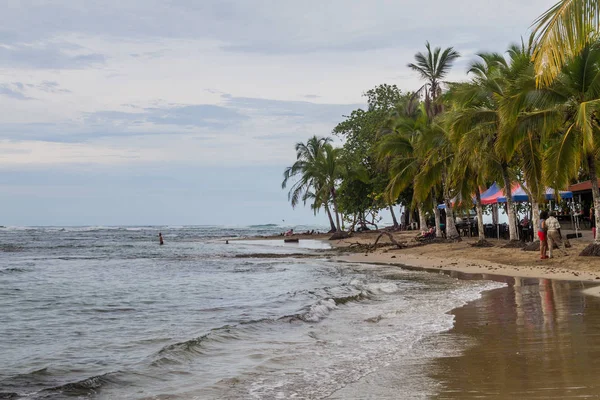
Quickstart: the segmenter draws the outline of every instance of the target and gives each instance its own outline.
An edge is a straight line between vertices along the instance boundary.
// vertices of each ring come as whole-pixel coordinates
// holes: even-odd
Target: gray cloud
[[[202,104],[204,105],[191,105],[175,106],[160,108],[144,108],[139,112],[132,113],[117,111],[102,111],[89,114],[86,117],[86,121],[91,124],[134,125],[140,125],[145,123],[149,123],[157,125],[172,125],[186,127],[201,127],[219,129],[234,125],[249,118],[248,117],[231,108],[214,105]]]
[[[306,122],[316,122],[333,123],[341,121],[344,115],[348,114],[354,109],[362,107],[364,108],[366,104],[322,104],[305,101],[288,101],[243,97],[235,97],[228,95],[223,95],[226,106],[257,115],[276,117],[285,117],[301,119]]]
[[[190,134],[189,128],[201,128],[203,131],[194,130],[194,139],[205,139],[213,137],[217,133],[234,129],[240,124],[255,121],[260,125],[265,121],[279,121],[290,128],[283,133],[279,127],[266,132],[261,130],[254,138],[262,140],[275,140],[297,134],[311,124],[318,124],[332,127],[355,108],[364,107],[364,104],[321,104],[304,101],[287,101],[222,95],[223,105],[170,105],[162,107],[140,107],[130,103],[123,106],[135,110],[131,112],[107,110],[83,114],[83,125],[77,121],[65,121],[61,123],[0,124],[0,139],[19,140],[38,140],[65,143],[82,143],[101,138],[129,138],[151,136]],[[64,91],[54,82],[45,81],[39,84],[12,83],[13,96],[25,96],[16,90],[31,88]],[[170,127],[167,132],[164,127]]]
[[[0,94],[18,100],[32,100],[36,98],[27,95],[27,91],[35,91],[37,90],[45,92],[58,94],[63,93],[70,93],[69,90],[61,88],[57,81],[43,81],[40,83],[31,83],[15,82],[0,84]]]
[[[500,32],[506,37],[508,32],[516,36],[524,34],[536,16],[551,5],[554,0],[534,0],[524,3],[518,0],[506,0],[502,2],[467,0],[456,2],[434,1],[429,4],[427,19],[432,22],[424,25],[422,4],[415,2],[390,2],[386,0],[363,1],[359,0],[308,0],[297,2],[266,0],[242,1],[204,0],[200,2],[193,0],[143,0],[91,2],[74,3],[70,0],[57,0],[50,2],[21,0],[4,9],[0,21],[4,31],[0,33],[0,42],[25,42],[38,41],[50,36],[75,33],[133,38],[176,38],[216,40],[224,44],[222,48],[228,51],[270,54],[283,54],[313,52],[342,52],[420,46],[424,40],[443,41],[451,40],[456,33],[471,34],[478,43],[486,42],[488,36]]]
[[[55,44],[57,43],[13,43],[9,46],[0,46],[0,66],[6,67],[23,68],[48,69],[79,69],[102,64],[106,61],[105,56],[95,53],[69,54],[78,47],[68,43]]]
[[[71,93],[71,91],[70,90],[61,88],[57,81],[43,81],[39,84],[28,84],[27,86],[38,89],[39,90],[50,93]]]
[[[34,98],[29,97],[24,94],[25,89],[23,84],[19,82],[14,83],[0,84],[0,95],[6,96],[18,100],[31,100]]]

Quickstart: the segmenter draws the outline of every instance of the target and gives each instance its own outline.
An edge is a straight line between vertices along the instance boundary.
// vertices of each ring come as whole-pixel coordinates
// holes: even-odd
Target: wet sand
[[[476,242],[476,238],[465,238],[459,243],[431,243],[415,247],[414,232],[393,233],[396,240],[411,247],[400,249],[391,246],[379,248],[372,252],[355,252],[341,257],[343,261],[394,264],[399,264],[429,269],[451,270],[469,273],[556,279],[593,281],[600,282],[600,257],[581,257],[577,255],[591,242],[584,240],[571,240],[572,248],[567,249],[568,256],[555,249],[553,259],[540,260],[538,251],[523,251],[518,248],[503,248],[508,242],[503,240],[489,240],[493,247],[478,248],[471,245]],[[330,242],[333,246],[350,249],[357,244],[373,244],[378,234],[367,233],[354,236],[348,239]],[[379,243],[390,244],[389,238],[383,236]]]
[[[412,371],[394,371],[394,365],[389,366],[389,373],[375,374],[336,393],[331,399],[398,398],[411,398],[410,373],[424,373],[434,382],[436,399],[543,399],[600,398],[600,259],[592,257],[581,257],[577,255],[590,241],[574,241],[568,256],[555,253],[556,259],[539,261],[539,253],[502,248],[506,241],[493,241],[494,248],[474,248],[469,245],[476,239],[467,239],[460,243],[441,243],[403,249],[384,247],[368,253],[364,251],[347,254],[335,259],[351,262],[386,264],[390,269],[401,268],[416,269],[445,274],[457,279],[486,279],[505,282],[508,286],[483,293],[481,298],[451,311],[455,318],[454,328],[439,337],[467,344],[466,350],[431,360],[415,360]],[[329,241],[332,245],[343,248],[374,242],[376,235],[369,233],[338,241]],[[413,233],[394,234],[396,240],[410,243]]]
[[[530,279],[516,278],[512,284],[505,288],[493,290],[483,294],[482,298],[451,312],[455,317],[455,325],[448,335],[460,335],[471,341],[471,346],[460,355],[441,358],[434,361],[430,369],[430,376],[440,383],[437,399],[464,399],[487,398],[510,399],[541,399],[600,398],[600,298],[584,294],[581,289],[590,284],[544,279]]]

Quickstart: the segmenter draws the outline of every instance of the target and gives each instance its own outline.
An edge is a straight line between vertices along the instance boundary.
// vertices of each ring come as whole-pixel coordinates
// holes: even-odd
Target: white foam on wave
[[[291,370],[272,373],[250,382],[247,393],[254,398],[325,398],[338,391],[343,390],[354,393],[352,386],[371,385],[362,382],[362,378],[377,371],[385,372],[391,364],[401,369],[413,365],[423,367],[428,359],[456,354],[467,345],[458,338],[451,340],[444,336],[437,339],[435,335],[453,328],[454,318],[448,311],[480,298],[481,292],[506,286],[500,283],[483,281],[455,281],[448,276],[431,277],[431,285],[418,281],[413,285],[391,282],[367,282],[357,279],[351,281],[352,286],[371,292],[374,302],[354,302],[338,307],[336,311],[311,328],[311,335],[318,339],[318,345],[302,343],[289,350],[289,354],[294,354],[288,362],[295,367]],[[428,398],[432,395],[436,383],[424,374],[406,373],[407,384],[414,392],[396,393],[396,399]],[[329,313],[335,304],[325,300],[315,304],[315,310],[325,310],[327,305],[332,307],[325,312]],[[397,376],[388,378],[397,382]],[[277,363],[283,363],[280,356]],[[335,398],[345,398],[341,395]]]
[[[323,299],[312,305],[307,313],[303,315],[303,319],[307,322],[318,322],[320,321],[329,315],[331,311],[338,307],[333,299]]]
[[[350,283],[351,286],[353,286],[362,292],[366,294],[390,294],[398,292],[399,288],[397,284],[393,282],[366,282],[362,280],[358,279],[353,279]]]

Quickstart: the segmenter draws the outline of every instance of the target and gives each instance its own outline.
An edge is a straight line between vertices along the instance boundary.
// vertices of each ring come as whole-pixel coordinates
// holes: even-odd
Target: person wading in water
[[[159,233],[159,244],[162,245],[164,244],[163,237],[162,238],[162,233]]]

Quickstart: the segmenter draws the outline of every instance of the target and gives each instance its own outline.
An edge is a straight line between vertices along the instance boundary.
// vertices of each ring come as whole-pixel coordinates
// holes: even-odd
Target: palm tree
[[[499,145],[505,149],[510,158],[516,154],[516,162],[526,184],[522,186],[528,194],[532,208],[532,218],[534,234],[534,240],[538,241],[537,232],[539,224],[539,203],[545,199],[545,184],[542,169],[545,140],[544,130],[548,120],[547,112],[538,109],[535,100],[539,94],[536,85],[536,80],[532,58],[533,50],[533,35],[526,46],[523,41],[520,46],[512,45],[508,51],[511,62],[508,70],[506,96],[503,106],[503,115],[506,127],[499,138]]]
[[[449,72],[454,61],[461,55],[451,47],[442,50],[439,46],[432,50],[429,42],[426,42],[427,53],[415,53],[415,62],[407,64],[409,68],[418,73],[421,78],[427,82],[416,93],[422,93],[424,100],[424,106],[429,125],[434,124],[434,120],[443,112],[443,104],[440,99],[445,78]],[[428,196],[432,199],[433,208],[436,222],[436,233],[438,233],[440,221],[439,211],[437,207],[437,193],[436,186],[441,186],[444,199],[450,192],[449,174],[446,167],[442,167],[437,179],[430,179],[434,174],[426,178],[424,173],[421,185],[427,183]],[[451,206],[446,206],[446,224],[448,236],[452,238],[459,238],[455,225]],[[435,154],[429,154],[426,158],[432,168],[430,172],[434,170],[432,162],[436,160]],[[433,132],[440,131],[435,127],[428,127],[428,131]],[[429,153],[437,151],[431,147],[424,151]],[[448,161],[449,152],[443,160]],[[423,192],[417,191],[422,199]],[[434,139],[437,135],[430,135]],[[432,142],[427,145],[435,144]],[[449,150],[448,146],[445,150]]]
[[[461,240],[455,224],[452,200],[453,194],[452,187],[455,185],[451,175],[451,170],[454,157],[454,148],[453,144],[450,140],[449,134],[440,123],[435,122],[427,125],[422,132],[421,139],[419,143],[424,154],[423,166],[415,177],[414,188],[415,196],[419,199],[424,199],[436,192],[435,188],[441,185],[444,202],[446,209],[446,231],[448,239]],[[437,203],[434,198],[434,209],[437,209]],[[433,192],[430,188],[434,188]]]
[[[380,132],[381,139],[376,149],[376,153],[380,163],[386,165],[389,175],[389,182],[387,186],[387,197],[391,199],[399,198],[400,193],[413,185],[415,177],[422,165],[422,155],[419,150],[418,143],[421,131],[427,124],[427,118],[424,108],[413,96],[403,104],[399,104],[384,125]],[[413,195],[413,204],[418,208],[420,229],[424,230],[427,226],[423,201],[417,201]]]
[[[550,146],[546,154],[544,173],[548,182],[554,183],[553,187],[565,187],[571,178],[576,177],[582,165],[588,170],[591,181],[594,209],[600,209],[600,192],[598,186],[598,176],[597,159],[600,149],[600,43],[594,43],[586,47],[566,65],[550,87],[540,92],[537,104],[545,115],[545,128],[551,135]],[[600,255],[600,235],[598,235],[591,246],[582,252],[582,255]],[[600,224],[600,213],[596,213],[596,224]]]
[[[291,203],[292,207],[296,207],[301,199],[305,205],[307,200],[312,199],[313,203],[311,206],[315,212],[320,208],[324,207],[328,216],[332,232],[338,229],[334,223],[329,206],[329,199],[328,192],[323,190],[324,182],[320,181],[314,174],[314,167],[319,161],[325,151],[325,147],[331,142],[331,138],[321,138],[314,136],[308,139],[306,143],[299,142],[295,145],[296,155],[296,162],[291,166],[286,168],[284,172],[284,179],[282,183],[282,188],[285,189],[291,178],[298,178],[288,192],[288,199]]]
[[[454,114],[450,129],[456,134],[463,137],[464,146],[476,147],[486,155],[492,168],[503,179],[507,202],[510,240],[517,240],[516,214],[513,205],[511,193],[512,186],[511,171],[512,154],[506,151],[500,140],[503,130],[507,128],[503,115],[503,105],[507,98],[508,77],[510,72],[510,65],[501,54],[493,53],[483,53],[478,55],[481,60],[472,64],[468,72],[473,76],[472,80],[457,87],[453,94],[455,101],[463,105]]]
[[[335,148],[328,142],[323,145],[323,152],[315,159],[315,163],[311,164],[307,170],[308,174],[314,177],[315,181],[319,182],[320,186],[316,196],[319,199],[330,198],[334,209],[336,220],[336,231],[340,233],[342,229],[340,221],[339,209],[337,203],[337,192],[336,188],[339,182],[343,177],[348,175],[347,170],[340,161],[341,148]]]
[[[442,93],[442,85],[455,60],[461,55],[451,47],[447,48],[443,51],[438,47],[432,51],[429,42],[426,42],[427,53],[415,53],[415,63],[409,63],[408,67],[419,74],[421,79],[427,82],[417,91],[423,93],[425,108],[428,118],[432,120],[443,111],[442,105],[438,100]]]
[[[587,46],[597,40],[600,32],[600,0],[561,0],[539,17],[534,23],[534,32],[536,39],[536,44],[534,54],[535,68],[538,84],[547,86],[558,76],[563,66],[571,59],[575,57]]]
[[[489,170],[494,168],[490,164],[490,159],[484,152],[482,147],[475,145],[469,141],[469,135],[462,135],[462,132],[457,132],[452,130],[453,122],[460,114],[461,108],[466,105],[455,102],[457,98],[452,91],[459,89],[461,84],[454,84],[447,96],[452,103],[446,120],[449,125],[450,135],[451,140],[456,153],[453,164],[451,169],[454,181],[458,183],[457,187],[458,197],[462,202],[462,206],[470,208],[472,195],[475,194],[475,204],[477,216],[478,230],[478,243],[482,245],[485,244],[485,234],[483,222],[483,207],[481,201],[481,192],[480,187],[485,186],[490,175]]]

